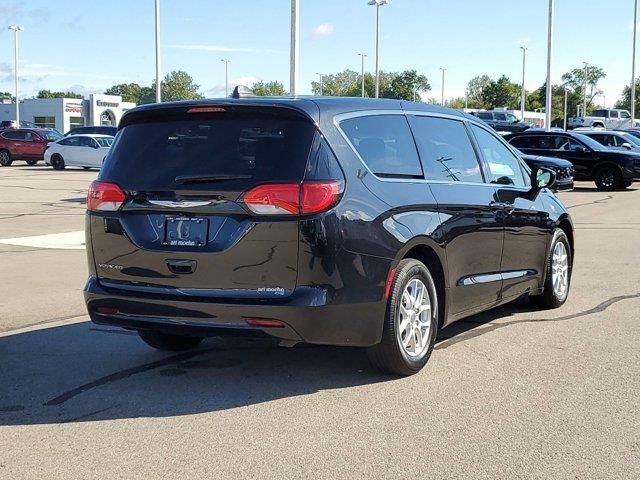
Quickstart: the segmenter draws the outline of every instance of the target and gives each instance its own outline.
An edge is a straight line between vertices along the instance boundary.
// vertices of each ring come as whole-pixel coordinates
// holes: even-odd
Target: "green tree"
[[[482,90],[481,97],[484,108],[489,108],[504,107],[514,109],[519,106],[520,92],[520,87],[518,84],[511,82],[504,74],[497,80],[491,80]]]
[[[572,89],[567,85],[552,85],[552,125],[562,127],[564,116],[564,103],[565,89],[567,92],[567,116],[576,115],[578,105],[582,105],[583,98],[582,93],[582,88]],[[542,110],[546,104],[546,84],[543,84],[540,88],[533,92],[530,96],[542,105]],[[587,111],[592,108],[592,104],[588,103]]]
[[[4,100],[8,99],[12,101],[14,100],[14,96],[11,93],[7,92],[0,92],[0,100]]]
[[[416,102],[421,100],[419,92],[428,92],[431,88],[426,76],[418,74],[416,70],[408,70],[401,72],[379,72],[379,97],[385,98],[413,100],[415,95]],[[357,97],[361,96],[362,78],[358,72],[351,70],[347,70],[334,74],[323,75],[322,94],[330,96],[348,96]],[[365,97],[375,97],[375,77],[369,73],[364,73]],[[313,81],[312,90],[314,94],[319,95],[321,90],[319,81]]]
[[[468,108],[473,108],[480,109],[491,108],[491,106],[484,103],[483,92],[489,85],[492,81],[490,77],[486,75],[482,75],[474,78],[469,82],[466,91]]]
[[[83,95],[75,92],[67,91],[66,92],[60,91],[41,90],[37,92],[36,98],[40,99],[63,98],[76,98],[81,99],[85,97]]]
[[[631,110],[631,89],[629,85],[624,87],[622,94],[622,98],[615,104],[615,108]],[[640,114],[640,79],[637,79],[635,83],[635,105],[636,119]]]
[[[282,96],[286,94],[284,86],[280,81],[276,81],[267,82],[259,81],[254,83],[251,87],[251,89],[256,96]]]
[[[589,66],[587,69],[586,84],[587,82],[587,101],[591,103],[593,102],[594,98],[602,93],[597,87],[599,81],[606,77],[606,74],[603,69],[595,66]],[[585,68],[575,68],[561,76],[563,83],[570,87],[575,91],[580,90],[580,94],[584,88],[585,76]]]
[[[184,71],[172,71],[165,76],[161,83],[161,95],[163,101],[174,101],[200,99],[204,98],[198,91],[200,86],[194,83],[192,77]],[[155,92],[155,79],[150,90]]]
[[[105,90],[104,94],[109,95],[116,95],[121,96],[123,101],[126,102],[141,103],[141,96],[143,87],[136,83],[130,83],[126,84],[121,84],[115,85]]]

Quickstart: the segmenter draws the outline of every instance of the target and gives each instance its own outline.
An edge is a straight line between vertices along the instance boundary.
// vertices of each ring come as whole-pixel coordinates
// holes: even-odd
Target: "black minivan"
[[[374,365],[402,376],[418,372],[429,359],[438,330],[454,321],[527,295],[543,308],[560,307],[568,296],[574,251],[572,222],[566,210],[550,190],[555,173],[541,168],[532,173],[513,148],[481,121],[458,111],[404,101],[345,98],[300,97],[227,99],[145,105],[124,114],[115,140],[99,176],[88,192],[86,226],[90,276],[84,291],[91,320],[138,331],[141,338],[155,348],[174,350],[194,348],[208,335],[267,334],[290,346],[299,342],[367,347]]]

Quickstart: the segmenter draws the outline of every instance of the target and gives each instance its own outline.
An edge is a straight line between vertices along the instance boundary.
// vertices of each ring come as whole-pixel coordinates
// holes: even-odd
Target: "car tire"
[[[2,149],[4,150],[0,150],[0,166],[9,166],[11,165],[13,161],[11,155],[9,151]]]
[[[547,268],[545,273],[543,294],[529,297],[533,304],[539,308],[546,309],[553,309],[562,306],[566,301],[570,289],[572,269],[572,257],[571,250],[568,239],[564,231],[558,228],[554,232],[547,257]]]
[[[25,161],[27,165],[32,166],[36,165],[38,162],[38,160],[27,160]]]
[[[625,189],[630,187],[633,183],[633,181],[631,181],[627,180],[623,182],[623,184],[622,188]]]
[[[604,165],[595,172],[595,184],[599,190],[608,191],[619,190],[623,184],[623,179],[622,174],[619,168],[613,165]]]
[[[437,333],[439,313],[437,292],[433,278],[425,265],[420,261],[413,259],[404,259],[398,265],[393,276],[384,321],[382,339],[380,343],[368,348],[368,355],[371,362],[378,369],[394,374],[404,376],[413,375],[422,369],[427,362],[433,350]]]
[[[195,348],[203,341],[203,337],[169,334],[154,330],[140,330],[138,333],[141,339],[148,345],[156,349],[167,351],[180,351],[189,350]]]
[[[64,170],[66,165],[62,156],[58,154],[55,154],[51,156],[50,162],[53,169],[58,170]]]

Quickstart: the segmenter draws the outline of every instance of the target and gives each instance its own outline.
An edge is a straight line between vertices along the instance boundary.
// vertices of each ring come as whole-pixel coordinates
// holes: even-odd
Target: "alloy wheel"
[[[399,326],[397,330],[398,342],[408,356],[412,358],[419,358],[425,355],[429,347],[432,333],[432,309],[430,296],[426,286],[421,280],[414,278],[406,285],[402,294],[398,308],[398,312]]]
[[[553,249],[552,260],[552,284],[554,293],[558,299],[562,300],[566,297],[568,289],[569,275],[568,256],[565,244],[562,242],[557,242]]]

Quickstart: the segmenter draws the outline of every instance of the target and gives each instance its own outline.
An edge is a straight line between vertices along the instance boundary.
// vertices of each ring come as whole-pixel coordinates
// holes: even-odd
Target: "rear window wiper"
[[[215,174],[211,175],[191,175],[179,176],[175,177],[174,181],[179,184],[200,183],[212,182],[221,181],[241,179],[249,179],[253,178],[252,175],[242,174]]]

